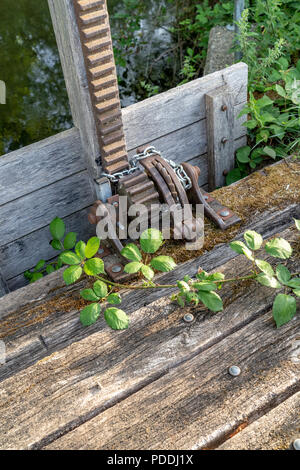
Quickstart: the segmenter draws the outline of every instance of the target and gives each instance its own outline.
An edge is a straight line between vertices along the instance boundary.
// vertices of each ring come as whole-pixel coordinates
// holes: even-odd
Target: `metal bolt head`
[[[222,105],[221,110],[223,111],[227,111],[228,108],[227,105]]]
[[[241,369],[237,366],[234,365],[232,366],[228,369],[229,374],[234,377],[239,376],[241,373]]]
[[[194,320],[194,316],[191,314],[185,314],[183,318],[184,322],[188,323],[192,323]]]
[[[122,267],[119,265],[114,266],[112,268],[112,272],[114,273],[118,273],[122,271]]]
[[[293,443],[293,448],[296,450],[300,450],[300,438],[296,439]]]
[[[119,205],[119,203],[115,201],[114,203],[113,201],[113,206],[116,207],[120,206]]]
[[[229,171],[225,169],[223,172],[223,176],[227,176],[229,172],[227,172]]]
[[[222,144],[226,144],[228,141],[229,140],[225,137],[223,137],[221,141]]]
[[[222,210],[220,213],[221,217],[228,217],[230,214],[231,213],[227,210]]]

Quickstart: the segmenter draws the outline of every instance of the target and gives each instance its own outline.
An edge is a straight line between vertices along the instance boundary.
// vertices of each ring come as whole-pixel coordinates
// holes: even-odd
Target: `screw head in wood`
[[[230,214],[231,213],[227,210],[224,210],[220,212],[221,217],[228,217]]]
[[[293,442],[293,446],[295,450],[300,450],[300,438],[298,439],[297,439]]]
[[[194,316],[191,314],[185,314],[183,318],[184,322],[187,323],[192,323],[194,320]]]
[[[114,273],[118,273],[122,271],[122,267],[119,265],[114,266],[112,268],[112,272]]]
[[[232,366],[228,369],[229,374],[234,377],[239,376],[241,373],[241,369],[237,366],[234,365]]]
[[[227,105],[222,105],[221,110],[223,111],[227,111],[228,108]]]
[[[227,176],[229,172],[227,171],[229,170],[224,170],[223,172],[223,176]]]
[[[222,144],[226,144],[228,141],[229,140],[225,137],[223,137],[221,141]]]

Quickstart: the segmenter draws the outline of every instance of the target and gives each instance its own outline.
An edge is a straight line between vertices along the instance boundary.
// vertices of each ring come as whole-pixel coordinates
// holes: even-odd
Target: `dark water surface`
[[[66,91],[48,6],[47,0],[1,0],[0,31],[0,80],[5,81],[7,88],[7,105],[0,105],[0,155],[42,139],[71,127],[72,123]],[[172,9],[166,7],[169,1],[153,0],[108,0],[116,56],[122,105],[126,106],[171,86],[172,64],[166,52],[172,48],[172,37],[167,28],[173,22]],[[158,87],[147,88],[147,79],[150,75]]]

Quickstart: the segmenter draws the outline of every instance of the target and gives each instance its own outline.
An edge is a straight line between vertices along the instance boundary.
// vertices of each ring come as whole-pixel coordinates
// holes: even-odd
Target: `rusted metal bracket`
[[[127,152],[123,128],[121,108],[113,50],[107,5],[107,0],[73,0],[76,18],[79,31],[88,80],[90,93],[97,129],[102,165],[106,173],[111,174],[121,171],[129,167]]]

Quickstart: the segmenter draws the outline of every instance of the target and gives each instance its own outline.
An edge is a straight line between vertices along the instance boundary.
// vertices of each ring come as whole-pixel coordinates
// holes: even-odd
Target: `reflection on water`
[[[0,80],[4,80],[7,86],[7,105],[0,105],[0,155],[42,139],[73,126],[55,39],[47,3],[47,0],[1,0],[0,33]],[[109,4],[116,56],[122,105],[126,106],[156,92],[166,89],[171,86],[172,66],[169,55],[165,53],[171,48],[172,40],[167,28],[173,17],[166,8],[168,1],[152,0],[109,0]],[[157,86],[151,87],[148,82],[149,76]],[[128,16],[134,6],[134,14]]]

